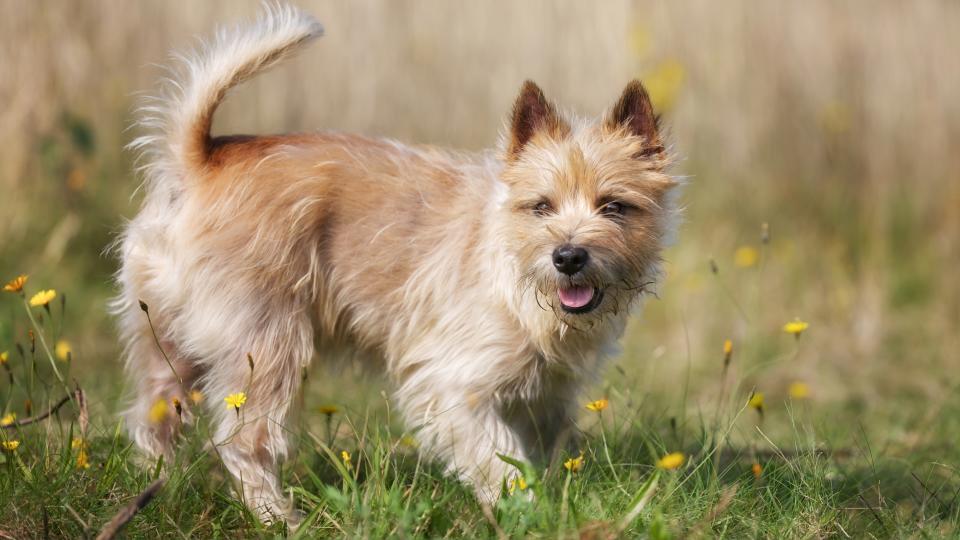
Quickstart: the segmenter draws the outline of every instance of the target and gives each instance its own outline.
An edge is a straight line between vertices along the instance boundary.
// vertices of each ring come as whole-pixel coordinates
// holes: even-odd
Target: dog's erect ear
[[[664,150],[659,134],[659,117],[655,115],[651,101],[647,92],[639,80],[633,80],[627,85],[620,98],[609,114],[606,123],[607,127],[614,130],[623,127],[632,135],[639,136],[644,139],[643,150],[635,157],[647,157],[662,154]]]
[[[523,85],[512,111],[510,122],[509,138],[507,142],[506,156],[509,161],[518,157],[526,144],[540,131],[555,136],[561,136],[570,131],[558,114],[555,108],[545,97],[542,91],[534,82],[527,80]]]

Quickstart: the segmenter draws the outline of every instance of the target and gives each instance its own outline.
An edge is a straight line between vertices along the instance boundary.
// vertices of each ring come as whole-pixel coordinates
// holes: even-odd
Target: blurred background
[[[243,87],[218,111],[216,134],[335,129],[466,149],[491,147],[523,79],[532,78],[560,105],[593,116],[612,104],[630,78],[641,78],[650,91],[680,159],[674,172],[687,178],[684,222],[677,245],[669,250],[666,283],[629,330],[622,357],[593,397],[611,396],[615,405],[643,400],[666,417],[694,418],[713,404],[719,391],[724,339],[733,342],[732,379],[744,401],[752,388],[764,392],[773,417],[795,383],[804,384],[824,436],[843,446],[865,433],[877,444],[904,452],[923,444],[940,454],[954,447],[943,433],[960,433],[957,390],[960,359],[960,6],[955,2],[722,2],[687,0],[668,2],[585,2],[297,1],[325,22],[327,36],[295,60]],[[114,412],[121,394],[115,334],[105,308],[116,262],[102,252],[138,205],[132,158],[123,148],[137,133],[130,114],[139,94],[155,89],[170,50],[192,47],[218,24],[233,24],[257,14],[257,1],[2,1],[0,56],[0,280],[30,273],[30,289],[54,287],[69,298],[63,335],[73,348],[72,372],[99,406]],[[27,325],[10,296],[0,303],[0,350],[24,340]],[[313,401],[359,402],[377,393],[314,378]],[[810,324],[799,340],[781,328],[796,317]]]

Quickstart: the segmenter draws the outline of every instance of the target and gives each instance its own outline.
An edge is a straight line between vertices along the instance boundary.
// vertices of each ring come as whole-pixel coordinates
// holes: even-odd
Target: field
[[[334,129],[467,149],[490,147],[523,79],[532,78],[560,105],[598,115],[634,76],[646,82],[680,160],[673,172],[685,178],[684,221],[676,245],[668,250],[665,282],[628,329],[622,354],[583,400],[579,450],[525,476],[494,509],[481,509],[469,491],[416,451],[413,432],[393,411],[386,382],[350,363],[325,366],[319,350],[298,420],[289,430],[298,452],[284,467],[284,482],[306,517],[296,536],[404,537],[759,537],[820,538],[955,537],[960,534],[960,201],[960,63],[960,5],[946,0],[926,2],[603,2],[296,2],[322,19],[328,34],[305,54],[237,91],[217,114],[215,133],[258,133]],[[205,422],[189,430],[174,463],[143,462],[126,438],[118,416],[126,397],[114,325],[106,309],[117,261],[104,250],[140,203],[132,155],[122,149],[138,132],[130,126],[138,94],[154,88],[171,49],[193,46],[196,36],[257,13],[257,2],[0,1],[0,284],[27,274],[24,292],[0,292],[0,417],[0,507],[0,538],[91,537],[158,477],[166,484],[123,530],[128,537],[257,537],[284,534],[283,525],[263,526],[244,509],[209,444]],[[66,397],[73,396],[48,418],[18,426]],[[35,294],[52,288],[57,294],[45,307],[29,305]],[[672,452],[684,455],[681,465],[660,460]]]

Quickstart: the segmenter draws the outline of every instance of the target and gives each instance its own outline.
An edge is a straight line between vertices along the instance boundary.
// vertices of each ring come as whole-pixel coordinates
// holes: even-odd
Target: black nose
[[[554,250],[552,258],[554,266],[561,272],[568,275],[572,275],[581,270],[589,259],[589,254],[584,248],[567,245],[563,245]]]

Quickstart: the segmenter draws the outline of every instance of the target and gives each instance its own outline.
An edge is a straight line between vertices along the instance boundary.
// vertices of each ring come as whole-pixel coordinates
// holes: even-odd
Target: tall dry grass
[[[736,340],[745,382],[776,391],[798,377],[811,383],[816,399],[884,408],[890,396],[939,404],[948,397],[960,348],[960,288],[955,277],[960,262],[960,158],[955,149],[960,134],[960,6],[954,2],[688,2],[297,2],[324,20],[328,35],[299,59],[241,89],[218,114],[215,130],[220,133],[334,129],[389,136],[413,142],[481,149],[494,143],[503,117],[523,79],[532,78],[563,105],[594,115],[610,104],[630,78],[644,78],[661,108],[681,160],[676,171],[691,178],[686,193],[687,217],[678,246],[671,251],[667,284],[628,338],[624,368],[642,389],[666,395],[684,380],[692,405],[713,399],[722,339]],[[102,305],[113,262],[98,255],[123,217],[136,211],[129,155],[123,153],[136,94],[154,88],[169,49],[189,46],[218,23],[230,24],[257,11],[257,2],[5,1],[0,21],[0,275],[27,272],[74,292],[83,315],[76,347],[94,368],[110,366],[116,349]],[[777,329],[796,315],[812,322],[804,350],[796,356]],[[758,265],[735,266],[732,253],[739,246],[752,246],[763,253]],[[767,247],[759,244],[761,223],[769,223],[772,241]],[[0,328],[0,337],[12,339],[16,329]],[[714,259],[720,272],[712,275],[708,260]]]

